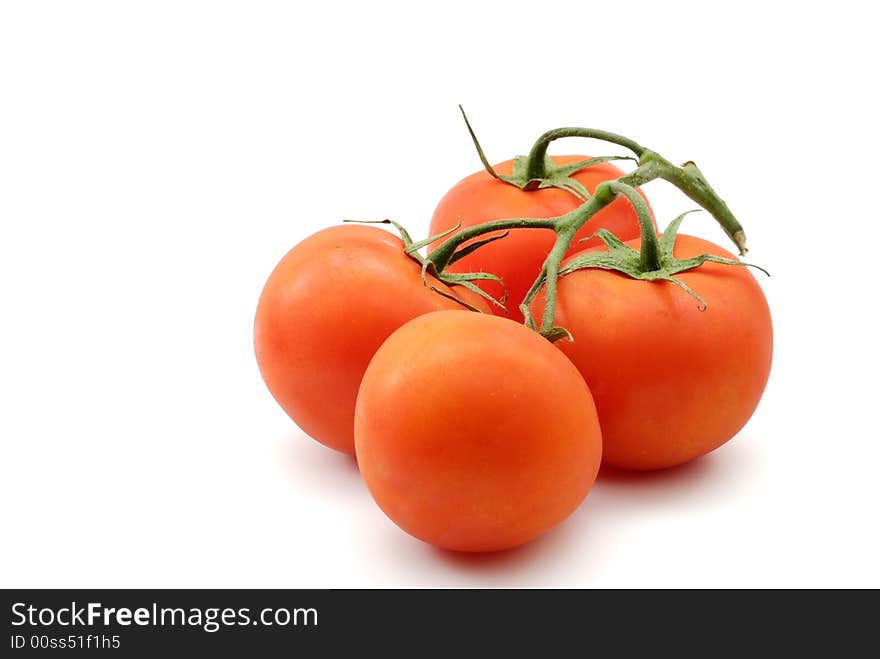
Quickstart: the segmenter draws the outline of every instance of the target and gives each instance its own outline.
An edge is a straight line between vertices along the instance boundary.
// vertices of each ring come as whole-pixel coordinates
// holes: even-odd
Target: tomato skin
[[[456,302],[439,295],[422,284],[420,266],[404,254],[401,239],[384,230],[365,225],[343,225],[324,229],[303,240],[284,256],[269,277],[258,302],[254,328],[254,348],[261,375],[274,398],[301,429],[316,440],[339,451],[354,454],[353,425],[355,403],[360,380],[375,351],[395,329],[420,314],[446,309],[466,310]],[[486,305],[478,296],[458,286],[453,293],[485,311]],[[429,277],[429,284],[450,292],[441,282]]]
[[[355,420],[355,440],[360,470],[369,489],[382,510],[402,529],[425,542],[447,549],[472,552],[501,550],[525,543],[564,519],[580,504],[594,482],[601,458],[601,435],[590,392],[572,364],[546,340],[524,326],[487,314],[462,314],[444,311],[421,316],[401,327],[379,349],[367,369],[358,396]]]
[[[431,222],[429,235],[435,235],[454,227],[460,220],[462,229],[493,220],[516,218],[548,218],[562,215],[575,209],[582,203],[571,193],[553,188],[525,191],[491,177],[486,171],[479,171],[465,178],[448,191],[436,207]],[[546,229],[515,229],[502,239],[482,247],[449,267],[452,272],[489,272],[502,277],[509,292],[508,311],[493,306],[492,312],[519,322],[523,319],[518,307],[537,276],[554,242],[554,233]],[[599,228],[606,228],[624,241],[641,235],[637,217],[630,203],[621,197],[600,211],[579,230],[569,249],[569,254],[601,244],[595,237],[581,243]],[[591,194],[601,182],[622,177],[625,173],[610,163],[599,163],[573,175]],[[503,290],[496,282],[479,282],[484,290],[497,297],[502,296]],[[568,155],[551,158],[558,165],[584,160],[590,156]],[[499,175],[509,175],[514,161],[508,160],[493,167]]]
[[[695,299],[671,282],[634,280],[616,272],[594,269],[580,270],[559,279],[555,323],[570,330],[575,341],[562,340],[554,344],[571,359],[590,387],[597,407],[604,438],[604,462],[615,467],[633,470],[661,469],[685,463],[723,445],[742,428],[754,412],[768,380],[772,355],[772,325],[767,301],[749,268],[707,262],[701,267],[675,275],[705,300],[708,308],[701,312]],[[678,235],[673,255],[683,258],[709,253],[728,258],[736,258],[713,243],[691,236]],[[535,301],[534,313],[543,309],[543,295]],[[638,240],[627,243],[638,250]]]

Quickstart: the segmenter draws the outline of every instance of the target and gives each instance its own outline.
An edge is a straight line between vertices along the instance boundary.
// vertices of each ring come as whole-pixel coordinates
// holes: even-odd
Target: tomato
[[[569,330],[575,341],[560,340],[556,344],[578,368],[593,393],[603,432],[605,462],[615,467],[637,470],[666,468],[688,462],[724,444],[742,428],[756,408],[769,376],[772,352],[772,326],[767,302],[754,276],[744,267],[707,262],[697,268],[674,275],[707,302],[703,312],[695,299],[671,281],[640,281],[612,271],[593,269],[578,270],[559,279],[555,323]],[[733,260],[734,256],[708,241],[680,234],[674,244],[673,256],[680,259],[707,253]],[[543,310],[543,295],[537,296],[533,312]],[[638,250],[637,239],[627,244]]]
[[[266,282],[258,303],[254,329],[255,353],[262,376],[274,398],[300,428],[314,439],[337,450],[354,454],[353,419],[358,386],[372,355],[394,330],[417,315],[444,309],[466,310],[455,301],[445,298],[422,284],[420,265],[404,254],[402,241],[385,230],[365,225],[343,225],[322,230],[299,243],[283,257]],[[481,298],[459,286],[453,293],[478,308],[487,308]],[[428,284],[449,293],[453,291],[430,276]]]
[[[526,327],[493,315],[442,311],[417,317],[394,332],[376,353],[365,374],[358,397],[355,418],[356,453],[361,473],[378,506],[402,529],[421,540],[448,550],[489,551],[513,547],[531,540],[567,517],[584,499],[595,479],[601,457],[601,435],[590,392],[576,369],[553,345]]]
[[[430,227],[430,235],[435,235],[452,228],[460,221],[462,229],[493,220],[516,218],[547,218],[559,216],[576,209],[582,202],[569,192],[554,188],[526,191],[494,178],[484,170],[465,178],[448,191],[435,210]],[[484,246],[448,267],[451,272],[488,272],[502,277],[509,292],[507,311],[493,306],[493,312],[521,323],[523,319],[518,307],[537,276],[554,242],[554,233],[546,229],[515,229],[503,238]],[[572,242],[569,254],[601,243],[595,237],[580,243],[600,228],[607,228],[624,241],[640,235],[636,213],[626,199],[619,199],[600,211],[581,228]],[[592,194],[601,182],[622,177],[625,173],[610,163],[599,163],[578,172],[573,177]],[[479,282],[482,288],[497,298],[503,294],[503,289],[495,281]],[[570,155],[552,158],[556,165],[561,165],[585,159],[589,156]],[[513,160],[495,165],[498,175],[510,175]]]

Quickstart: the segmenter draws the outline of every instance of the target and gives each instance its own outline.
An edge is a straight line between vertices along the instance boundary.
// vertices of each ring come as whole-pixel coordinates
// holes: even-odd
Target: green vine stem
[[[640,266],[643,271],[650,271],[657,270],[660,266],[660,247],[654,231],[654,226],[650,212],[644,200],[635,188],[621,182],[616,181],[609,184],[609,188],[614,192],[627,198],[636,212],[640,226],[641,243],[640,252]]]
[[[639,158],[648,150],[636,142],[625,137],[611,132],[595,129],[572,127],[564,127],[548,131],[539,137],[533,146],[527,158],[526,170],[530,180],[536,181],[545,178],[547,174],[546,167],[547,150],[551,142],[565,137],[577,137],[592,138],[619,145],[631,151]]]
[[[653,234],[653,226],[648,209],[640,195],[630,186],[617,181],[602,182],[597,188],[594,195],[575,210],[555,218],[526,218],[511,220],[499,220],[474,226],[454,234],[447,238],[425,258],[425,263],[432,265],[434,271],[441,273],[453,258],[459,248],[466,249],[465,243],[484,234],[496,231],[523,228],[540,228],[553,230],[556,234],[554,245],[547,257],[539,274],[520,306],[527,326],[537,329],[528,308],[534,297],[543,285],[546,289],[546,306],[540,329],[541,334],[554,341],[568,333],[553,326],[553,316],[555,305],[556,282],[559,266],[578,230],[601,209],[613,202],[619,193],[629,196],[629,189],[635,195],[644,211],[636,210],[640,222],[644,222]]]
[[[567,137],[593,138],[626,148],[636,156],[638,164],[636,170],[618,180],[632,187],[638,187],[654,179],[662,179],[672,184],[710,213],[733,242],[742,256],[747,252],[744,229],[727,205],[708,183],[702,173],[691,160],[678,167],[655,152],[626,137],[610,132],[592,128],[565,127],[548,131],[539,137],[530,150],[529,155],[516,158],[512,176],[500,176],[489,163],[465,114],[461,108],[467,127],[484,167],[489,174],[498,179],[527,191],[549,187],[554,187],[566,190],[582,200],[589,199],[589,193],[573,178],[573,174],[600,161],[620,159],[614,156],[591,159],[572,165],[557,167],[547,156],[548,147],[555,140]]]
[[[557,283],[561,263],[577,231],[597,212],[612,202],[619,195],[626,197],[635,209],[640,225],[642,240],[641,258],[645,268],[659,268],[660,252],[650,212],[644,200],[635,188],[619,181],[602,182],[597,188],[593,197],[575,211],[560,218],[556,241],[539,274],[520,306],[526,325],[537,330],[549,340],[554,341],[564,337],[571,338],[567,330],[554,325]],[[536,328],[530,309],[531,303],[543,286],[545,293],[545,303],[540,327]]]
[[[522,219],[505,219],[488,222],[463,229],[446,240],[429,254],[428,258],[438,272],[442,272],[451,261],[456,253],[457,248],[464,243],[472,239],[491,232],[522,228],[539,228],[555,230],[561,218],[524,218]]]
[[[559,217],[546,219],[532,218],[493,221],[474,226],[448,237],[422,260],[423,267],[439,273],[462,251],[469,250],[468,242],[487,233],[520,228],[535,228],[552,229],[556,235],[553,247],[546,258],[539,273],[519,307],[527,326],[538,331],[551,341],[570,336],[567,330],[554,325],[557,284],[561,264],[578,230],[598,212],[620,196],[625,197],[635,210],[641,229],[641,247],[639,253],[626,247],[625,264],[605,264],[609,254],[597,253],[579,257],[584,261],[583,267],[610,267],[639,278],[664,278],[681,285],[672,275],[684,269],[689,269],[707,260],[719,260],[715,257],[699,257],[703,260],[686,263],[671,259],[672,238],[681,218],[677,220],[669,238],[664,241],[658,240],[653,224],[651,214],[643,197],[625,178],[620,180],[600,182],[593,196],[576,209]],[[540,325],[536,326],[530,310],[531,303],[543,287],[545,302]],[[623,245],[610,232],[600,229],[597,233],[616,257],[618,244]],[[566,273],[572,269],[567,266]]]
[[[640,165],[635,171],[619,180],[634,187],[640,186],[651,180],[659,178],[671,183],[712,215],[736,246],[741,256],[748,251],[746,247],[746,236],[742,226],[726,204],[708,183],[702,173],[692,161],[686,162],[679,168],[655,152],[647,151],[640,158]]]
[[[679,167],[629,138],[601,130],[568,127],[547,131],[536,141],[528,155],[515,158],[512,175],[500,176],[490,165],[462,108],[462,114],[484,167],[494,178],[525,190],[553,187],[568,191],[583,201],[577,209],[558,217],[501,219],[461,229],[460,225],[420,241],[414,241],[402,226],[390,220],[380,222],[395,225],[401,235],[406,253],[421,265],[423,281],[428,285],[427,273],[446,284],[463,286],[501,308],[505,308],[506,288],[499,276],[485,272],[459,273],[445,270],[450,264],[517,229],[543,229],[555,232],[554,243],[529,291],[519,305],[526,325],[552,341],[570,336],[566,329],[554,326],[558,277],[578,268],[593,267],[617,270],[634,278],[651,280],[666,279],[689,291],[705,309],[705,303],[673,275],[708,261],[736,265],[748,264],[707,254],[689,259],[675,259],[672,255],[674,237],[683,215],[676,219],[659,240],[656,235],[650,211],[637,188],[652,180],[663,179],[674,185],[711,214],[737,246],[742,254],[746,252],[743,228],[694,163],[689,161]],[[591,194],[571,175],[596,163],[623,158],[619,156],[604,156],[557,167],[546,153],[551,142],[564,137],[585,137],[599,139],[628,149],[636,156],[638,165],[634,171],[615,180],[601,182]],[[593,216],[620,196],[625,197],[635,210],[641,231],[641,248],[638,252],[627,246],[604,228],[594,232],[608,248],[608,252],[584,252],[569,261],[561,272],[561,264],[576,234]],[[530,306],[541,289],[545,290],[545,302],[539,328],[531,315]],[[474,282],[493,280],[505,289],[505,295],[496,300]],[[422,248],[438,242],[438,246],[424,257],[419,252]]]

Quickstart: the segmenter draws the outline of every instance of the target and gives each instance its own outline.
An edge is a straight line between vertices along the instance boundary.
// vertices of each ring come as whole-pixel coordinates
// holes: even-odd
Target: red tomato
[[[465,309],[423,285],[420,266],[404,254],[402,240],[388,232],[372,226],[344,225],[321,230],[298,244],[284,256],[267,280],[257,307],[254,331],[255,352],[262,376],[274,398],[301,429],[319,442],[338,450],[354,454],[353,430],[354,408],[359,384],[370,359],[385,339],[399,326],[421,314],[444,309]],[[457,286],[453,293],[478,308],[487,308],[480,297]],[[432,277],[428,283],[448,293],[453,291]]]
[[[533,539],[567,517],[585,497],[595,479],[601,457],[601,435],[590,392],[576,369],[553,345],[526,327],[491,315],[442,311],[421,316],[399,328],[379,349],[367,369],[358,396],[355,420],[355,440],[360,471],[376,502],[397,525],[419,539],[442,548],[466,551],[489,551],[510,548]]]
[[[448,191],[436,208],[430,226],[430,235],[435,235],[452,228],[461,220],[462,229],[493,220],[516,218],[547,218],[559,216],[576,209],[582,202],[569,192],[554,188],[526,191],[492,177],[484,170],[465,178]],[[522,323],[523,319],[518,307],[537,276],[554,242],[554,232],[544,229],[515,229],[503,238],[482,247],[448,267],[451,272],[489,272],[501,277],[510,293],[506,313],[493,305],[492,312]],[[577,234],[569,250],[570,254],[601,243],[595,237],[583,243],[578,240],[590,236],[599,228],[606,228],[624,241],[641,235],[636,214],[628,200],[620,198],[593,216]],[[622,177],[625,173],[610,163],[600,163],[580,171],[573,176],[592,194],[601,182]],[[496,282],[484,281],[478,284],[495,298],[502,296],[503,290]],[[570,155],[551,158],[558,165],[584,160],[589,156]],[[494,167],[498,175],[510,175],[513,160],[500,163]]]
[[[556,343],[581,372],[593,393],[603,433],[605,462],[615,467],[637,470],[659,469],[682,464],[711,451],[728,441],[744,426],[758,404],[769,375],[772,351],[772,325],[767,303],[759,285],[747,268],[707,262],[695,269],[674,275],[704,299],[708,308],[700,312],[697,301],[672,282],[636,280],[616,272],[596,269],[578,270],[559,279],[555,323],[569,330],[575,341],[561,340]],[[709,242],[692,236],[678,235],[673,254],[680,259],[707,253],[733,259],[731,254]],[[543,308],[543,295],[539,295],[532,310],[538,314]],[[627,243],[638,250],[638,239]]]

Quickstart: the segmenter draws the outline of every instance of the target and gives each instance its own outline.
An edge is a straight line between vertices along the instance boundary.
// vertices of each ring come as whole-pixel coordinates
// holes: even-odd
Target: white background
[[[0,9],[0,471],[0,585],[8,587],[711,586],[880,586],[878,520],[877,193],[876,23],[864,2],[721,4],[700,2],[404,3],[152,2],[5,2]],[[372,502],[352,461],[305,438],[274,403],[260,380],[252,353],[252,318],[260,288],[275,262],[303,236],[345,218],[396,218],[422,237],[435,203],[454,182],[480,167],[455,105],[463,102],[492,160],[523,153],[543,130],[562,125],[588,125],[627,134],[678,162],[693,158],[746,226],[753,260],[773,272],[763,283],[774,314],[776,347],[772,377],[759,411],[735,440],[692,466],[648,476],[602,476],[580,510],[555,531],[522,549],[490,556],[461,556],[434,550],[399,531]],[[661,181],[645,187],[662,224],[694,204]],[[728,244],[706,214],[689,217],[683,229]],[[563,141],[552,152],[598,152],[599,145]]]

